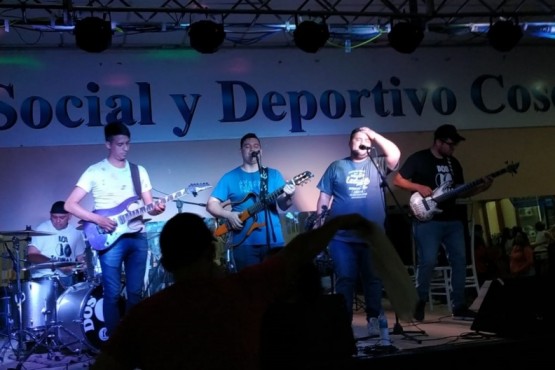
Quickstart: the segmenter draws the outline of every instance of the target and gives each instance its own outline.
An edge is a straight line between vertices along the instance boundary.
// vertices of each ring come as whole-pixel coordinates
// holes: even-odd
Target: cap
[[[50,213],[55,214],[65,214],[69,213],[64,208],[65,201],[58,201],[54,203],[53,204],[51,208]]]
[[[436,130],[434,134],[434,139],[450,139],[454,142],[457,143],[466,139],[460,135],[457,131],[456,127],[450,124],[444,124],[446,125],[439,126]]]

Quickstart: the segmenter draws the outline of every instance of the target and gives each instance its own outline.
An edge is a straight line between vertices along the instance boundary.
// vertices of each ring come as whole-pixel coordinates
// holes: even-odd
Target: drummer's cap
[[[52,206],[50,212],[52,214],[66,214],[68,213],[64,208],[65,201],[56,201]]]
[[[214,258],[215,246],[213,243],[215,239],[203,219],[198,214],[183,212],[185,213],[179,213],[166,222],[161,232],[159,240],[162,255],[161,260],[162,265],[168,272],[173,272],[182,267],[187,266],[203,258]]]
[[[131,136],[129,128],[124,124],[120,122],[112,122],[107,124],[104,128],[105,139],[106,141],[110,141],[111,140],[113,136],[119,135],[123,135],[128,137],[131,138]]]

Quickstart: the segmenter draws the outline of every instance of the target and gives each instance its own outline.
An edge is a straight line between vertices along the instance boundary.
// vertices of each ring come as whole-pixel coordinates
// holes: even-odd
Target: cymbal
[[[29,228],[24,230],[8,231],[0,231],[0,235],[7,236],[26,236],[24,237],[41,236],[54,235],[53,233],[40,231],[33,230]]]
[[[49,269],[54,270],[58,268],[73,266],[74,266],[78,263],[74,261],[54,261],[52,262],[48,262],[35,264],[27,267],[23,270],[47,269]]]

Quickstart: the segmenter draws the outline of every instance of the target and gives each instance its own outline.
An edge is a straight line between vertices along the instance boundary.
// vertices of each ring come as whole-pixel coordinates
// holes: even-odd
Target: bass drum
[[[104,322],[103,309],[103,286],[88,282],[82,282],[68,288],[59,298],[57,302],[57,317],[62,326],[59,332],[59,338],[62,344],[74,352],[78,352],[88,348],[98,352],[104,342],[108,339],[107,330]]]

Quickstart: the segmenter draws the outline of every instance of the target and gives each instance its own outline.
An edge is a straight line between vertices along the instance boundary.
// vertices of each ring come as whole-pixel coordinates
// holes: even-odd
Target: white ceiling
[[[518,45],[555,45],[555,40],[537,34],[538,29],[555,34],[555,0],[452,0],[308,0],[302,1],[280,0],[192,0],[108,0],[104,1],[68,0],[0,0],[0,17],[3,21],[3,26],[0,30],[0,48],[75,48],[73,26],[75,21],[90,16],[105,17],[111,21],[115,30],[111,48],[175,48],[190,47],[187,32],[188,25],[203,18],[224,23],[226,38],[221,48],[258,48],[295,47],[292,34],[296,23],[305,20],[325,21],[329,28],[331,37],[325,47],[345,47],[345,42],[350,42],[352,47],[388,47],[387,34],[392,24],[402,19],[417,19],[425,25],[425,35],[420,47],[467,46],[488,46],[486,32],[490,22],[503,18],[517,20],[524,30],[524,36]]]

